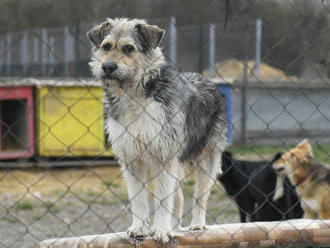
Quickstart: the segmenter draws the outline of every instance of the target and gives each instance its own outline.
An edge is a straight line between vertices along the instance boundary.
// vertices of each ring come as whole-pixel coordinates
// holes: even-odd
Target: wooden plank
[[[101,248],[147,247],[217,247],[265,247],[284,246],[290,244],[294,247],[304,244],[310,246],[317,245],[317,247],[330,246],[330,220],[320,220],[298,219],[288,221],[276,222],[266,222],[246,223],[228,224],[208,226],[206,230],[196,231],[182,231],[174,233],[174,237],[169,244],[165,245],[158,243],[151,238],[139,239],[131,239],[127,237],[126,233],[116,233],[78,237],[54,239],[46,240],[39,243],[39,248],[67,248],[72,247]]]

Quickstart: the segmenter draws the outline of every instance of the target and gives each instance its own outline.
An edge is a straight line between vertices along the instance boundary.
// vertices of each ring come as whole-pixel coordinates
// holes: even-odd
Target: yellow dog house
[[[38,155],[42,157],[63,157],[79,156],[83,157],[87,156],[104,157],[114,156],[113,155],[107,144],[104,129],[103,92],[101,87],[97,82],[89,81],[52,81],[40,83],[36,88],[35,100],[36,112],[35,120],[36,126],[36,142]]]

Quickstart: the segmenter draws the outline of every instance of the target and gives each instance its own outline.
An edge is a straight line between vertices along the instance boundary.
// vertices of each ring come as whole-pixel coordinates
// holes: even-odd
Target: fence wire
[[[158,222],[163,215],[173,216],[172,225],[178,228],[181,213],[170,208],[172,199],[176,205],[178,197],[184,196],[181,225],[187,228],[193,218],[193,227],[198,229],[203,213],[205,196],[209,195],[206,211],[206,225],[243,222],[274,221],[305,218],[323,220],[330,219],[330,170],[328,166],[330,159],[330,35],[329,24],[330,2],[326,0],[312,1],[273,0],[261,1],[233,1],[231,19],[224,30],[224,1],[104,1],[1,1],[0,4],[0,66],[0,247],[36,247],[39,242],[46,239],[126,231],[134,219],[144,227],[135,232],[151,233],[153,218]],[[217,101],[222,121],[226,118],[226,125],[222,125],[226,137],[219,135],[215,146],[226,143],[224,150],[213,151],[218,160],[216,167],[222,168],[222,174],[205,171],[214,160],[201,156],[193,159],[201,173],[192,172],[160,160],[175,160],[186,143],[186,134],[175,133],[175,128],[164,131],[165,126],[174,126],[191,112],[194,119],[210,119],[215,112],[208,109],[202,110],[208,114],[197,116],[199,105],[192,101],[174,109],[168,108],[165,113],[151,103],[141,102],[141,98],[122,88],[125,96],[137,110],[136,117],[121,125],[108,109],[119,100],[111,97],[109,105],[104,104],[104,93],[101,80],[94,79],[88,64],[91,60],[91,43],[86,36],[87,32],[107,18],[134,17],[147,19],[148,23],[167,30],[160,46],[168,64],[180,72],[196,72],[202,74],[220,94]],[[153,158],[150,172],[139,171],[133,165],[143,167],[145,156]],[[138,154],[134,154],[129,144],[120,144],[125,138],[136,142]],[[166,143],[158,137],[165,134],[177,138],[174,143]],[[170,115],[174,124],[157,123],[163,115]],[[123,153],[115,154],[111,143],[118,145]],[[162,238],[155,222],[154,237]],[[173,82],[182,84],[182,76],[172,78]],[[287,247],[294,245],[302,236],[288,242]],[[205,144],[196,143],[192,150],[197,150]],[[151,129],[147,133],[136,135],[139,130]],[[195,128],[202,131],[204,127],[200,121]],[[181,89],[182,99],[186,99],[186,91]],[[141,129],[131,129],[138,121]],[[310,244],[306,239],[306,247],[320,247]],[[131,66],[142,63],[137,58]],[[150,149],[158,146],[157,155]],[[196,194],[194,188],[205,190]],[[206,186],[210,179],[215,185]],[[163,231],[171,228],[164,224]],[[106,126],[110,127],[109,133],[105,132]]]

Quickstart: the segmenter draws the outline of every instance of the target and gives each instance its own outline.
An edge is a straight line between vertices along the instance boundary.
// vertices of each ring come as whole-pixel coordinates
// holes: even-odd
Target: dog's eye
[[[102,47],[103,50],[106,51],[110,51],[111,47],[111,44],[109,43],[105,43]]]
[[[129,54],[135,50],[135,47],[132,45],[124,45],[122,48],[123,53],[128,54]]]

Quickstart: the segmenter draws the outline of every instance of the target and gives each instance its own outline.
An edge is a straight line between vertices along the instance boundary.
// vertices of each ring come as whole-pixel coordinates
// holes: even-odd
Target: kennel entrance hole
[[[17,99],[13,100],[4,100],[0,101],[0,119],[1,123],[0,127],[1,137],[0,150],[6,152],[27,150],[29,146],[28,116],[27,100],[22,99]]]

